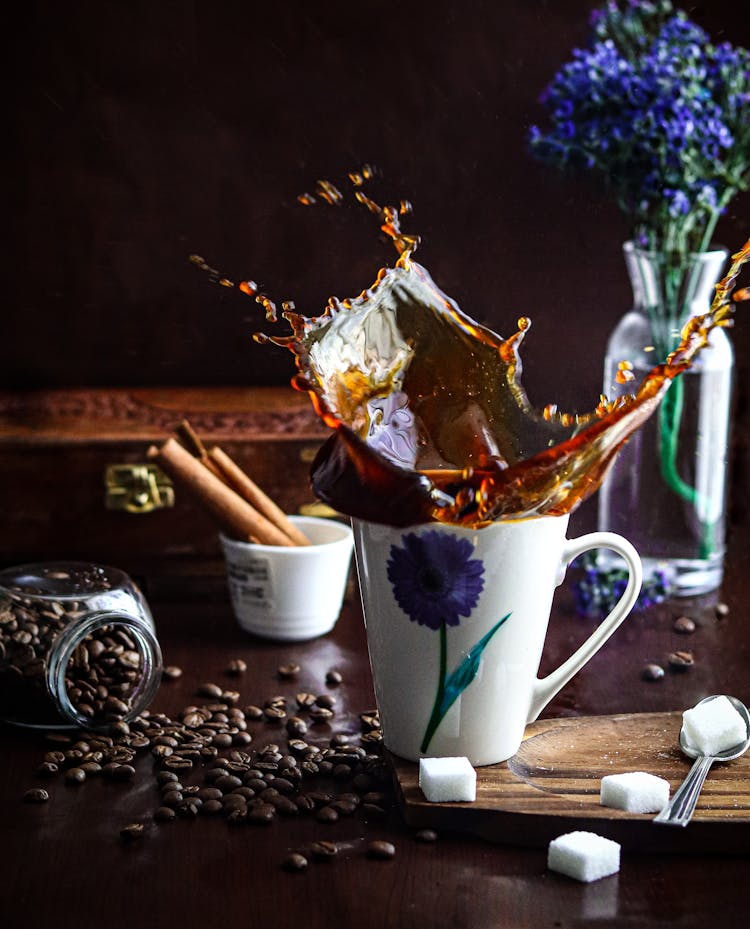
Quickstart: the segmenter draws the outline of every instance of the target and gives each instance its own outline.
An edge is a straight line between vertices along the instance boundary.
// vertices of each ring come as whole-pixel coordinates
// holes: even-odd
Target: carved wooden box
[[[151,589],[179,587],[181,591],[209,588],[214,580],[224,581],[216,524],[196,501],[147,463],[148,447],[163,442],[184,419],[207,445],[218,444],[287,512],[315,511],[316,505],[308,481],[309,463],[328,433],[315,415],[307,397],[289,388],[142,388],[0,392],[0,562],[4,566],[51,559],[88,560],[120,566]]]

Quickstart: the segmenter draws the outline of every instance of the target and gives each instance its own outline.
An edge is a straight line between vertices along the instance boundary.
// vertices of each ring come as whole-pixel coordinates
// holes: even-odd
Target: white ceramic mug
[[[220,536],[225,558],[231,599],[237,622],[245,630],[268,639],[282,641],[303,641],[325,634],[333,628],[341,610],[348,577],[353,546],[352,531],[349,526],[337,520],[312,517],[290,516],[290,520],[302,530],[311,541],[312,545],[290,547],[259,544],[234,540]]]
[[[495,523],[478,531],[434,523],[401,529],[353,520],[356,556],[371,665],[385,746],[395,754],[414,762],[423,756],[467,756],[473,765],[493,764],[510,758],[519,748],[525,727],[610,636],[632,608],[641,589],[642,571],[639,557],[630,542],[610,532],[596,532],[567,541],[568,516]],[[629,569],[628,585],[614,609],[569,659],[542,680],[537,678],[555,588],[562,582],[568,564],[584,551],[604,547],[621,555]]]

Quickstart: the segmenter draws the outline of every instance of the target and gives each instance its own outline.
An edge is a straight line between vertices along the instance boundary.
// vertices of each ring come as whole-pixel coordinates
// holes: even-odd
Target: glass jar
[[[142,712],[152,700],[161,680],[162,658],[150,610],[140,590],[124,572],[114,568],[85,563],[59,562],[13,567],[0,572],[0,719],[23,726],[49,728],[80,727],[105,730],[118,721],[128,722]]]
[[[696,595],[718,588],[722,582],[725,545],[726,481],[734,357],[731,344],[723,328],[712,330],[708,346],[699,353],[688,370],[675,379],[651,419],[634,434],[620,451],[599,492],[599,529],[623,534],[638,549],[646,571],[662,572],[674,596]],[[626,242],[624,253],[634,297],[633,308],[620,319],[609,340],[605,364],[603,391],[610,399],[634,392],[645,375],[675,348],[683,325],[690,316],[707,312],[728,253],[722,249],[688,256],[682,264],[672,264],[665,255],[646,251]],[[631,361],[633,380],[618,384],[618,363]],[[600,560],[610,567],[606,553]]]

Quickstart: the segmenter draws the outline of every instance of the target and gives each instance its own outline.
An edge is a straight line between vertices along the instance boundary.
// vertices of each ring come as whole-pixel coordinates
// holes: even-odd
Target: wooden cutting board
[[[528,726],[520,750],[508,762],[477,768],[477,800],[472,803],[427,803],[418,785],[418,765],[392,756],[402,812],[408,826],[469,834],[500,843],[542,846],[558,835],[574,830],[589,830],[620,842],[627,849],[656,852],[750,854],[750,753],[730,763],[715,763],[704,786],[693,820],[684,828],[652,823],[653,814],[634,814],[603,807],[599,802],[600,780],[604,775],[640,770],[668,779],[673,794],[692,764],[676,747],[683,714],[674,712],[540,720]]]

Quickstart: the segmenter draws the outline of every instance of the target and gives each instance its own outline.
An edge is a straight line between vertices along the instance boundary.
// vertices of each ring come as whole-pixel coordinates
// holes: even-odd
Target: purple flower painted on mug
[[[392,586],[396,601],[411,620],[436,630],[442,627],[459,625],[460,617],[468,617],[477,603],[484,586],[484,566],[481,560],[472,558],[473,547],[468,540],[441,531],[427,531],[420,535],[410,533],[402,536],[403,548],[392,544],[386,573]]]

